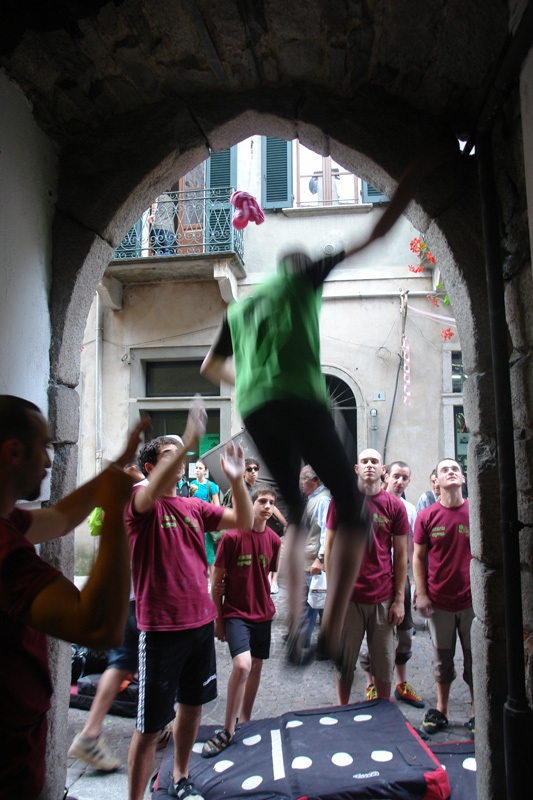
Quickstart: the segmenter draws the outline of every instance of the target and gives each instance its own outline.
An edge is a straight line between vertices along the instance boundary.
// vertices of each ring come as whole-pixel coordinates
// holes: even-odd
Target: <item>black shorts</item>
[[[301,492],[299,476],[303,463],[309,463],[335,499],[338,524],[346,524],[360,529],[363,511],[363,496],[358,490],[355,472],[337,432],[332,418],[326,406],[320,403],[301,400],[287,399],[270,401],[244,419],[245,426],[253,439],[285,502],[289,507],[288,522],[299,524],[306,504]]]
[[[156,733],[175,717],[174,706],[175,702],[193,706],[200,706],[216,698],[217,694],[216,662],[214,640],[214,626],[212,622],[200,627],[182,631],[158,632],[149,632],[141,631],[139,637],[139,691],[136,726],[141,733]]]
[[[271,620],[263,622],[251,622],[238,618],[233,617],[225,620],[226,637],[232,658],[245,652],[250,651],[253,658],[264,660],[269,658],[271,638]]]

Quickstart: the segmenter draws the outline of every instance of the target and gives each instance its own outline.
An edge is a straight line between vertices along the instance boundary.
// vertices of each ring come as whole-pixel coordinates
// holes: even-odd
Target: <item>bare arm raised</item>
[[[106,469],[92,480],[84,484],[51,508],[39,509],[32,512],[32,522],[26,534],[29,541],[36,544],[66,535],[84,520],[96,506],[101,505],[96,501],[101,481],[106,480]],[[117,467],[122,468],[134,459],[141,435],[149,426],[149,419],[145,418],[134,428],[129,437],[125,450],[113,464]]]
[[[92,504],[103,507],[104,516],[98,555],[86,585],[81,591],[62,574],[52,581],[39,592],[23,616],[24,622],[48,634],[68,641],[106,649],[118,646],[122,640],[129,602],[130,580],[130,568],[129,549],[123,521],[123,510],[130,496],[133,480],[122,469],[135,452],[141,432],[149,422],[143,422],[135,429],[122,456],[90,483],[90,488],[82,487],[60,503],[69,519],[77,518],[74,497],[79,496],[81,505],[85,508],[89,497]]]
[[[134,508],[137,513],[145,513],[152,507],[158,498],[174,493],[179,469],[186,453],[206,431],[207,414],[201,398],[197,396],[190,409],[185,431],[182,438],[183,444],[178,443],[161,453],[156,464],[151,466],[148,484],[136,490],[134,501]]]

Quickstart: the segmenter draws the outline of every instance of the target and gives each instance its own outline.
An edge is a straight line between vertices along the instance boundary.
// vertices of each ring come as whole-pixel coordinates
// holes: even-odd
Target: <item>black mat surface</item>
[[[90,674],[78,679],[77,684],[71,687],[69,703],[70,707],[86,710],[90,709],[102,674]],[[137,711],[138,687],[138,682],[134,680],[121,692],[117,696],[109,710],[110,714],[131,718],[135,718]]]
[[[450,785],[451,800],[476,800],[476,773],[475,746],[473,741],[453,743],[429,744],[430,748],[447,772]]]
[[[202,726],[191,761],[190,776],[207,800],[250,798],[261,800],[277,798],[284,800],[348,800],[380,798],[391,800],[446,800],[450,792],[447,772],[407,722],[395,704],[384,699],[370,702],[289,713],[277,718],[254,721],[244,725],[237,731],[233,743],[215,758],[205,759],[200,756],[202,743],[215,732],[216,728]],[[173,762],[173,749],[170,741],[154,787],[154,800],[163,800],[169,796],[167,790]]]

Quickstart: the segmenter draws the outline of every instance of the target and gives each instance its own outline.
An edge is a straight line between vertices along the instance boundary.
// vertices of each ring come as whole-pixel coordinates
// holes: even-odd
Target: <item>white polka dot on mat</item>
[[[364,722],[368,721],[372,719],[372,715],[364,714],[359,714],[354,717],[354,721],[357,722]]]
[[[318,722],[322,725],[334,725],[338,723],[338,719],[331,717],[322,717]]]
[[[392,760],[393,756],[392,752],[388,751],[380,750],[376,750],[371,753],[371,757],[374,761],[381,762],[386,762]]]
[[[261,741],[261,737],[262,738],[260,734],[257,734],[243,739],[243,744],[247,746],[252,746],[257,744]]]
[[[222,760],[214,764],[213,770],[218,773],[221,773],[233,766],[234,762],[227,760]]]
[[[197,753],[201,753],[203,748],[203,743],[199,742],[196,742],[193,746],[193,752]]]
[[[247,791],[252,790],[256,788],[263,782],[263,778],[257,775],[256,776],[252,776],[243,781],[242,785],[242,789]]]
[[[465,770],[473,771],[477,771],[477,767],[476,760],[474,757],[468,757],[463,761],[462,765]]]
[[[340,752],[333,755],[331,760],[334,765],[341,767],[348,766],[352,764],[353,760],[352,756],[347,753]]]
[[[286,728],[295,728],[300,726],[303,725],[303,722],[298,720],[292,720],[287,723]]]
[[[293,769],[306,769],[312,766],[312,760],[305,756],[299,756],[294,758],[291,766]]]

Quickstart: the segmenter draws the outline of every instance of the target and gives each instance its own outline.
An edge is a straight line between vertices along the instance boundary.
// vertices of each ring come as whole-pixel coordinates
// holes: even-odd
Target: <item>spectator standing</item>
[[[436,470],[433,470],[430,476],[431,489],[423,493],[420,497],[416,506],[416,511],[417,513],[437,501],[440,494],[439,484],[437,479]]]
[[[396,699],[418,708],[423,708],[425,704],[413,685],[407,679],[407,664],[412,655],[412,644],[414,629],[414,625],[411,612],[411,582],[407,574],[405,588],[405,616],[403,621],[396,627],[398,639],[395,658],[395,669],[397,682],[394,693]],[[400,499],[406,509],[410,531],[407,541],[407,549],[408,567],[412,566],[414,526],[417,514],[415,506],[403,497],[411,481],[411,468],[405,461],[394,461],[387,467],[385,475],[386,491]]]
[[[437,694],[437,706],[427,711],[421,726],[426,733],[434,734],[448,725],[448,704],[451,685],[456,676],[454,658],[457,636],[460,640],[463,652],[463,678],[469,687],[471,696],[471,716],[467,724],[472,734],[475,733],[472,663],[470,629],[474,617],[470,581],[470,566],[471,556],[468,500],[463,497],[464,476],[460,465],[453,459],[443,459],[437,466],[436,474],[440,490],[440,502],[432,504],[418,513],[415,525],[413,569],[416,587],[416,602],[418,611],[427,618],[434,651],[434,672]]]
[[[196,478],[191,481],[189,493],[190,495],[209,503],[220,506],[220,490],[217,484],[209,479],[206,464],[201,460],[197,460],[195,467]],[[204,541],[208,565],[209,579],[212,585],[213,569],[216,553],[216,544],[215,539],[209,531],[204,532]]]
[[[214,757],[232,742],[237,721],[248,722],[251,718],[253,706],[260,682],[263,660],[269,658],[271,633],[271,622],[276,609],[270,595],[269,570],[277,568],[281,543],[279,538],[267,525],[276,501],[275,492],[265,485],[257,485],[252,494],[254,518],[252,530],[230,530],[225,533],[217,554],[214,573],[214,587],[223,582],[224,590],[223,598],[215,587],[211,593],[219,614],[215,624],[215,634],[219,640],[228,642],[233,664],[228,684],[227,701],[224,728],[205,743],[202,752],[203,757]]]
[[[321,611],[311,607],[307,601],[308,592],[312,576],[321,573],[324,569],[324,558],[326,538],[326,523],[331,495],[315,472],[310,466],[306,465],[300,473],[300,480],[302,491],[307,500],[302,521],[302,525],[308,532],[304,553],[305,577],[305,601],[304,609],[300,624],[300,636],[303,640],[304,656],[310,645],[313,630],[318,616],[322,616]]]

